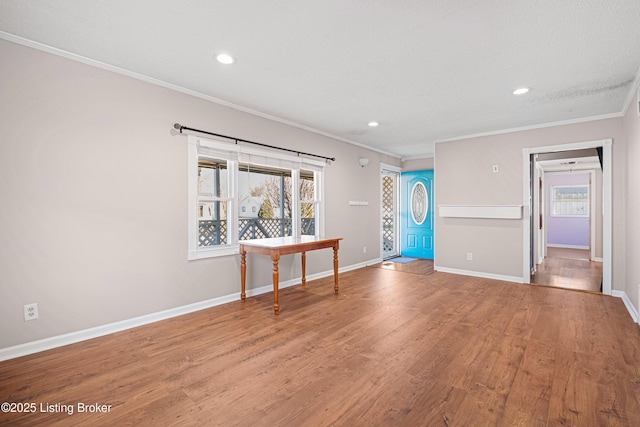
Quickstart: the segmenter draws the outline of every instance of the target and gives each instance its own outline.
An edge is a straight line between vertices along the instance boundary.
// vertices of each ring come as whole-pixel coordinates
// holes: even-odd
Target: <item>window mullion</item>
[[[264,151],[253,150],[245,152],[241,147],[206,140],[190,136],[188,157],[189,195],[189,220],[188,259],[198,259],[229,255],[237,252],[240,239],[241,219],[241,199],[245,195],[244,162],[252,159],[258,166],[254,173],[259,183],[261,179],[280,177],[280,190],[279,198],[282,203],[279,208],[281,225],[287,225],[284,234],[299,237],[304,233],[308,233],[307,225],[312,226],[318,236],[323,226],[322,218],[324,213],[322,197],[322,164],[310,164],[308,169],[300,170],[300,159],[277,155]],[[280,234],[272,225],[277,221],[265,213],[271,211],[268,206],[263,214],[264,220],[254,227],[261,230],[259,238],[267,238]],[[310,225],[303,221],[303,207],[306,216],[314,216],[304,221],[314,221]],[[278,195],[269,196],[274,210],[278,207],[273,203]],[[312,189],[306,181],[312,179],[315,184]],[[313,179],[308,174],[309,170],[313,171]],[[313,212],[305,212],[313,205]],[[254,154],[262,156],[256,160]],[[304,183],[305,191],[300,190]],[[315,193],[310,197],[310,191]]]
[[[292,187],[291,193],[292,201],[292,237],[301,237],[301,214],[300,191],[300,171],[296,169],[291,171]]]
[[[323,182],[324,184],[323,172],[319,171],[314,171],[314,200],[316,201],[315,220],[315,236],[318,237],[324,235],[324,191]]]
[[[238,162],[230,160],[227,162],[229,173],[228,185],[229,203],[227,217],[227,227],[228,243],[232,245],[237,244],[239,239],[238,232],[239,215],[238,210],[239,203],[238,196],[238,191],[239,173]]]

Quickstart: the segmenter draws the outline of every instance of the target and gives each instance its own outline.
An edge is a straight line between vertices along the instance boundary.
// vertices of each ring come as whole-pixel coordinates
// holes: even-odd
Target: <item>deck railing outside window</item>
[[[251,239],[290,236],[292,232],[291,222],[291,218],[241,218],[239,221],[239,240],[246,240]],[[227,244],[227,220],[203,220],[199,222],[199,247],[223,245]],[[315,231],[315,218],[302,218],[302,235],[314,235]]]

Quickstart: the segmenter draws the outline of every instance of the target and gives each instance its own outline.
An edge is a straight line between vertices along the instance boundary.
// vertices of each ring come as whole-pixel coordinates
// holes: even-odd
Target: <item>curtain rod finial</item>
[[[178,130],[182,133],[183,126],[178,123],[175,123],[173,127],[177,130]]]

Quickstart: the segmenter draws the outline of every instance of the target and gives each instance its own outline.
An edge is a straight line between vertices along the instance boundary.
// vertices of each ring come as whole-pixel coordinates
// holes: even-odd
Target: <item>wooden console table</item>
[[[281,255],[300,253],[302,254],[302,284],[306,285],[305,269],[306,271],[306,252],[308,251],[326,248],[333,248],[334,286],[335,294],[338,294],[338,258],[339,242],[343,238],[317,238],[313,236],[301,236],[300,238],[288,237],[268,238],[264,239],[244,240],[240,242],[239,247],[241,258],[241,299],[244,303],[246,299],[245,289],[246,283],[246,253],[253,253],[270,255],[273,263],[274,311],[277,315],[279,311],[278,296],[279,274],[278,269],[278,265]]]

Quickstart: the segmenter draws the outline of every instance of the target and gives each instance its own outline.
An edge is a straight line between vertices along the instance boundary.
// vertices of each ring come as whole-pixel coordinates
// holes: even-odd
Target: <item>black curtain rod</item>
[[[235,143],[241,142],[260,146],[294,153],[298,155],[303,155],[310,156],[323,159],[326,161],[335,161],[335,157],[329,157],[308,153],[276,146],[266,144],[247,140],[220,134],[210,132],[188,127],[175,123],[174,128],[182,133],[183,133],[183,130],[188,130],[197,132],[228,139],[235,141]]]

